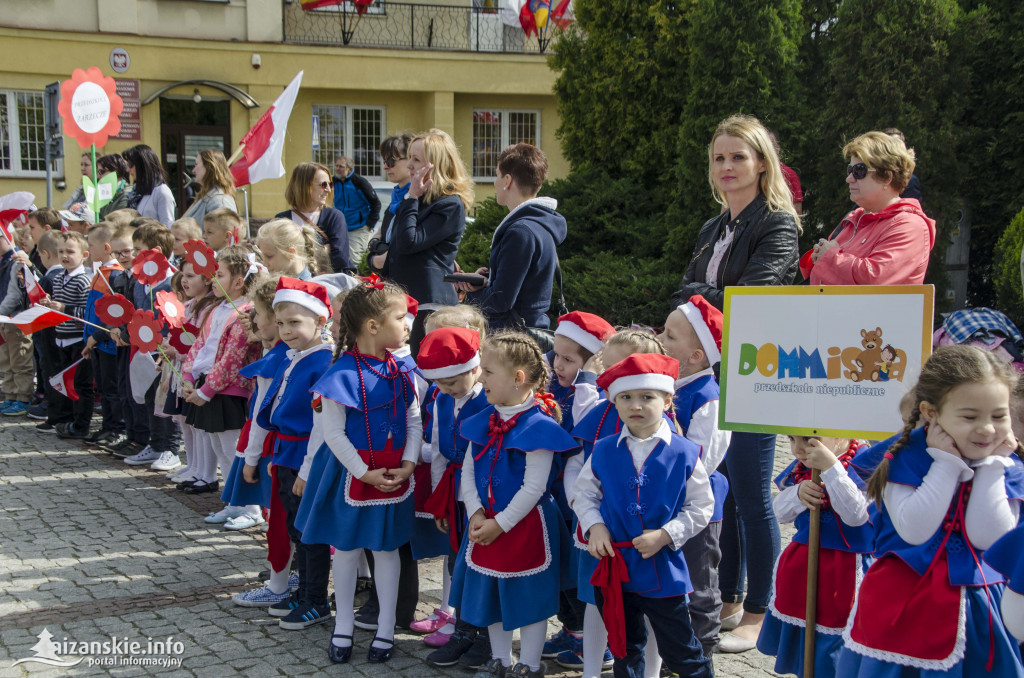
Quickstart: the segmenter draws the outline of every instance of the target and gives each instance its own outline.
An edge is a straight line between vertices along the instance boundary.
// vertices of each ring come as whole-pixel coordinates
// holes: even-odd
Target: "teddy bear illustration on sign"
[[[883,361],[882,356],[882,341],[883,331],[879,326],[872,330],[861,329],[860,333],[862,338],[861,343],[863,349],[853,361],[853,369],[847,370],[844,376],[854,382],[867,381],[879,381],[880,372]]]

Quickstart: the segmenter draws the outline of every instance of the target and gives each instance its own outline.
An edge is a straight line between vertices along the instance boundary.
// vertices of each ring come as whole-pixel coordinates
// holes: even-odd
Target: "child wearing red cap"
[[[701,459],[710,479],[715,502],[715,509],[709,525],[684,545],[683,552],[687,562],[694,591],[689,600],[691,623],[706,655],[710,658],[719,642],[722,602],[718,579],[718,568],[721,558],[720,538],[724,506],[729,486],[727,478],[717,470],[728,450],[731,434],[718,428],[719,388],[712,366],[721,361],[723,313],[699,295],[695,295],[686,303],[681,305],[666,318],[664,332],[661,336],[667,354],[677,359],[680,365],[674,394],[675,417],[685,437],[701,448]]]
[[[616,333],[613,326],[595,314],[574,311],[561,316],[555,331],[553,351],[549,352],[548,357],[553,373],[548,389],[558,402],[562,412],[561,426],[569,433],[576,424],[602,397],[596,385],[596,374],[583,368],[604,346],[604,341]],[[544,644],[544,658],[554,658],[566,651],[580,651],[586,604],[579,600],[576,589],[571,588],[561,592],[558,619],[563,627]],[[558,470],[552,492],[568,529],[572,529],[573,515],[567,500],[564,482],[564,465],[568,460],[567,455],[559,455],[555,464],[564,464]]]
[[[691,626],[686,597],[691,591],[688,569],[680,547],[709,523],[714,504],[710,484],[696,445],[672,430],[663,414],[672,408],[672,395],[680,364],[674,358],[655,354],[634,354],[603,373],[597,383],[606,390],[625,425],[619,435],[599,439],[575,484],[574,508],[593,557],[602,558],[592,579],[615,659],[613,670],[617,677],[639,678],[644,675],[645,615],[649,620],[662,657],[670,670],[682,676],[712,677],[711,660],[705,657]]]
[[[434,488],[424,507],[436,520],[437,529],[445,534],[446,554],[443,572],[442,603],[430,618],[415,623],[411,628],[415,631],[429,633],[424,640],[429,645],[440,648],[427,657],[428,662],[436,666],[450,666],[464,659],[475,643],[481,659],[472,663],[478,666],[490,659],[490,648],[485,630],[458,619],[449,603],[450,576],[465,529],[466,514],[459,493],[464,455],[469,443],[457,435],[460,423],[489,406],[479,379],[481,373],[479,352],[481,337],[477,330],[458,327],[442,327],[429,331],[421,343],[417,361],[422,375],[435,383],[436,395],[429,407],[425,429],[424,457],[431,457],[428,487]],[[428,328],[435,323],[433,315],[427,322]]]
[[[298,474],[307,450],[313,425],[310,390],[331,365],[331,345],[322,340],[322,330],[331,314],[330,301],[326,288],[318,283],[282,277],[278,282],[273,299],[273,310],[280,338],[288,347],[285,359],[279,362],[273,378],[255,409],[256,414],[250,435],[265,431],[273,438],[271,463],[273,482],[285,514],[285,528],[294,547],[293,559],[299,576],[298,588],[288,598],[269,607],[269,615],[280,617],[279,626],[286,630],[299,630],[330,620],[331,613],[327,595],[327,583],[330,571],[330,553],[328,545],[303,543],[301,530],[297,527],[296,518],[305,483]],[[250,457],[246,462],[243,473],[247,482],[258,483],[257,466]],[[271,530],[281,529],[275,522],[281,517],[271,510]]]

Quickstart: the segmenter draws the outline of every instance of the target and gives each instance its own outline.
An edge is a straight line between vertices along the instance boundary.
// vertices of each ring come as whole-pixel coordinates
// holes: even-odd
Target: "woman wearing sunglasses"
[[[699,294],[721,310],[725,287],[735,285],[785,285],[793,282],[797,270],[799,219],[776,152],[765,127],[752,116],[733,115],[720,123],[709,145],[709,179],[715,199],[726,209],[705,223],[699,232],[697,245],[679,291],[673,296],[673,309]],[[727,477],[731,488],[725,497],[716,489],[713,522],[693,539],[702,541],[710,567],[699,579],[692,579],[691,613],[697,614],[698,639],[704,647],[713,647],[718,640],[720,619],[725,632],[720,641],[721,652],[742,652],[754,649],[769,601],[774,564],[780,552],[780,534],[770,498],[776,435],[733,432],[728,452],[717,470]],[[720,579],[717,586],[711,573],[717,565]]]
[[[843,153],[849,160],[846,179],[852,199],[859,207],[848,214],[827,239],[823,239],[800,259],[801,272],[812,284],[859,285],[880,285],[919,284],[923,282],[935,236],[935,222],[924,213],[918,200],[913,198],[900,198],[900,193],[906,188],[915,168],[915,157],[900,138],[873,130],[858,137],[844,146]]]
[[[275,218],[291,219],[295,224],[311,226],[320,236],[322,243],[329,244],[329,263],[334,272],[354,273],[355,268],[349,261],[348,231],[345,218],[342,212],[327,205],[332,189],[331,174],[327,167],[319,163],[305,162],[300,164],[292,171],[284,197],[292,209],[276,214]],[[322,271],[324,262],[318,262]]]
[[[398,208],[408,193],[410,181],[410,171],[408,167],[408,149],[415,136],[411,131],[404,131],[388,137],[381,142],[379,150],[386,176],[388,181],[396,184],[392,191],[391,199],[382,217],[378,231],[372,237],[368,245],[368,262],[370,269],[384,277],[389,277],[388,250],[391,237],[391,225]]]

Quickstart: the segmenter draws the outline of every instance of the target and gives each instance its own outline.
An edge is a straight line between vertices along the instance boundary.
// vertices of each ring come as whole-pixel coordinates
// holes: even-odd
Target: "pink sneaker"
[[[446,645],[454,632],[454,625],[455,621],[453,617],[450,627],[447,625],[423,638],[425,644],[432,647],[441,647]],[[452,633],[446,632],[446,629],[450,629]]]
[[[455,621],[453,616],[439,609],[435,609],[432,614],[424,619],[412,622],[409,627],[411,631],[418,633],[431,634],[439,630],[447,623]]]

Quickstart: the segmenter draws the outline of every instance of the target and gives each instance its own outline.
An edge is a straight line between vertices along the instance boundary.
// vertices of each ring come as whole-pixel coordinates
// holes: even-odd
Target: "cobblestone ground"
[[[251,677],[329,673],[358,676],[470,676],[459,669],[439,670],[425,664],[426,647],[416,635],[398,634],[394,658],[385,665],[366,664],[365,654],[373,635],[357,630],[356,649],[351,665],[331,665],[326,655],[330,624],[301,631],[282,631],[264,610],[234,606],[230,596],[252,585],[265,565],[265,535],[256,529],[239,533],[204,524],[201,518],[221,505],[212,495],[189,496],[175,490],[161,474],[129,467],[115,457],[36,431],[31,422],[1,423],[0,434],[0,676],[116,675],[217,676],[243,675]],[[51,666],[33,661],[14,665],[17,660],[36,656],[43,633],[52,634],[52,641],[103,642],[113,636],[123,642],[166,641],[182,643],[180,656],[154,647],[156,658],[180,659],[180,666],[98,665],[90,663],[91,653],[74,668]],[[750,651],[741,655],[716,655],[717,676],[749,678],[772,675],[770,658]],[[421,562],[421,609],[429,613],[440,595],[440,560]],[[55,661],[74,662],[76,653],[58,648]],[[789,454],[785,448],[778,450],[776,466],[781,468]]]

